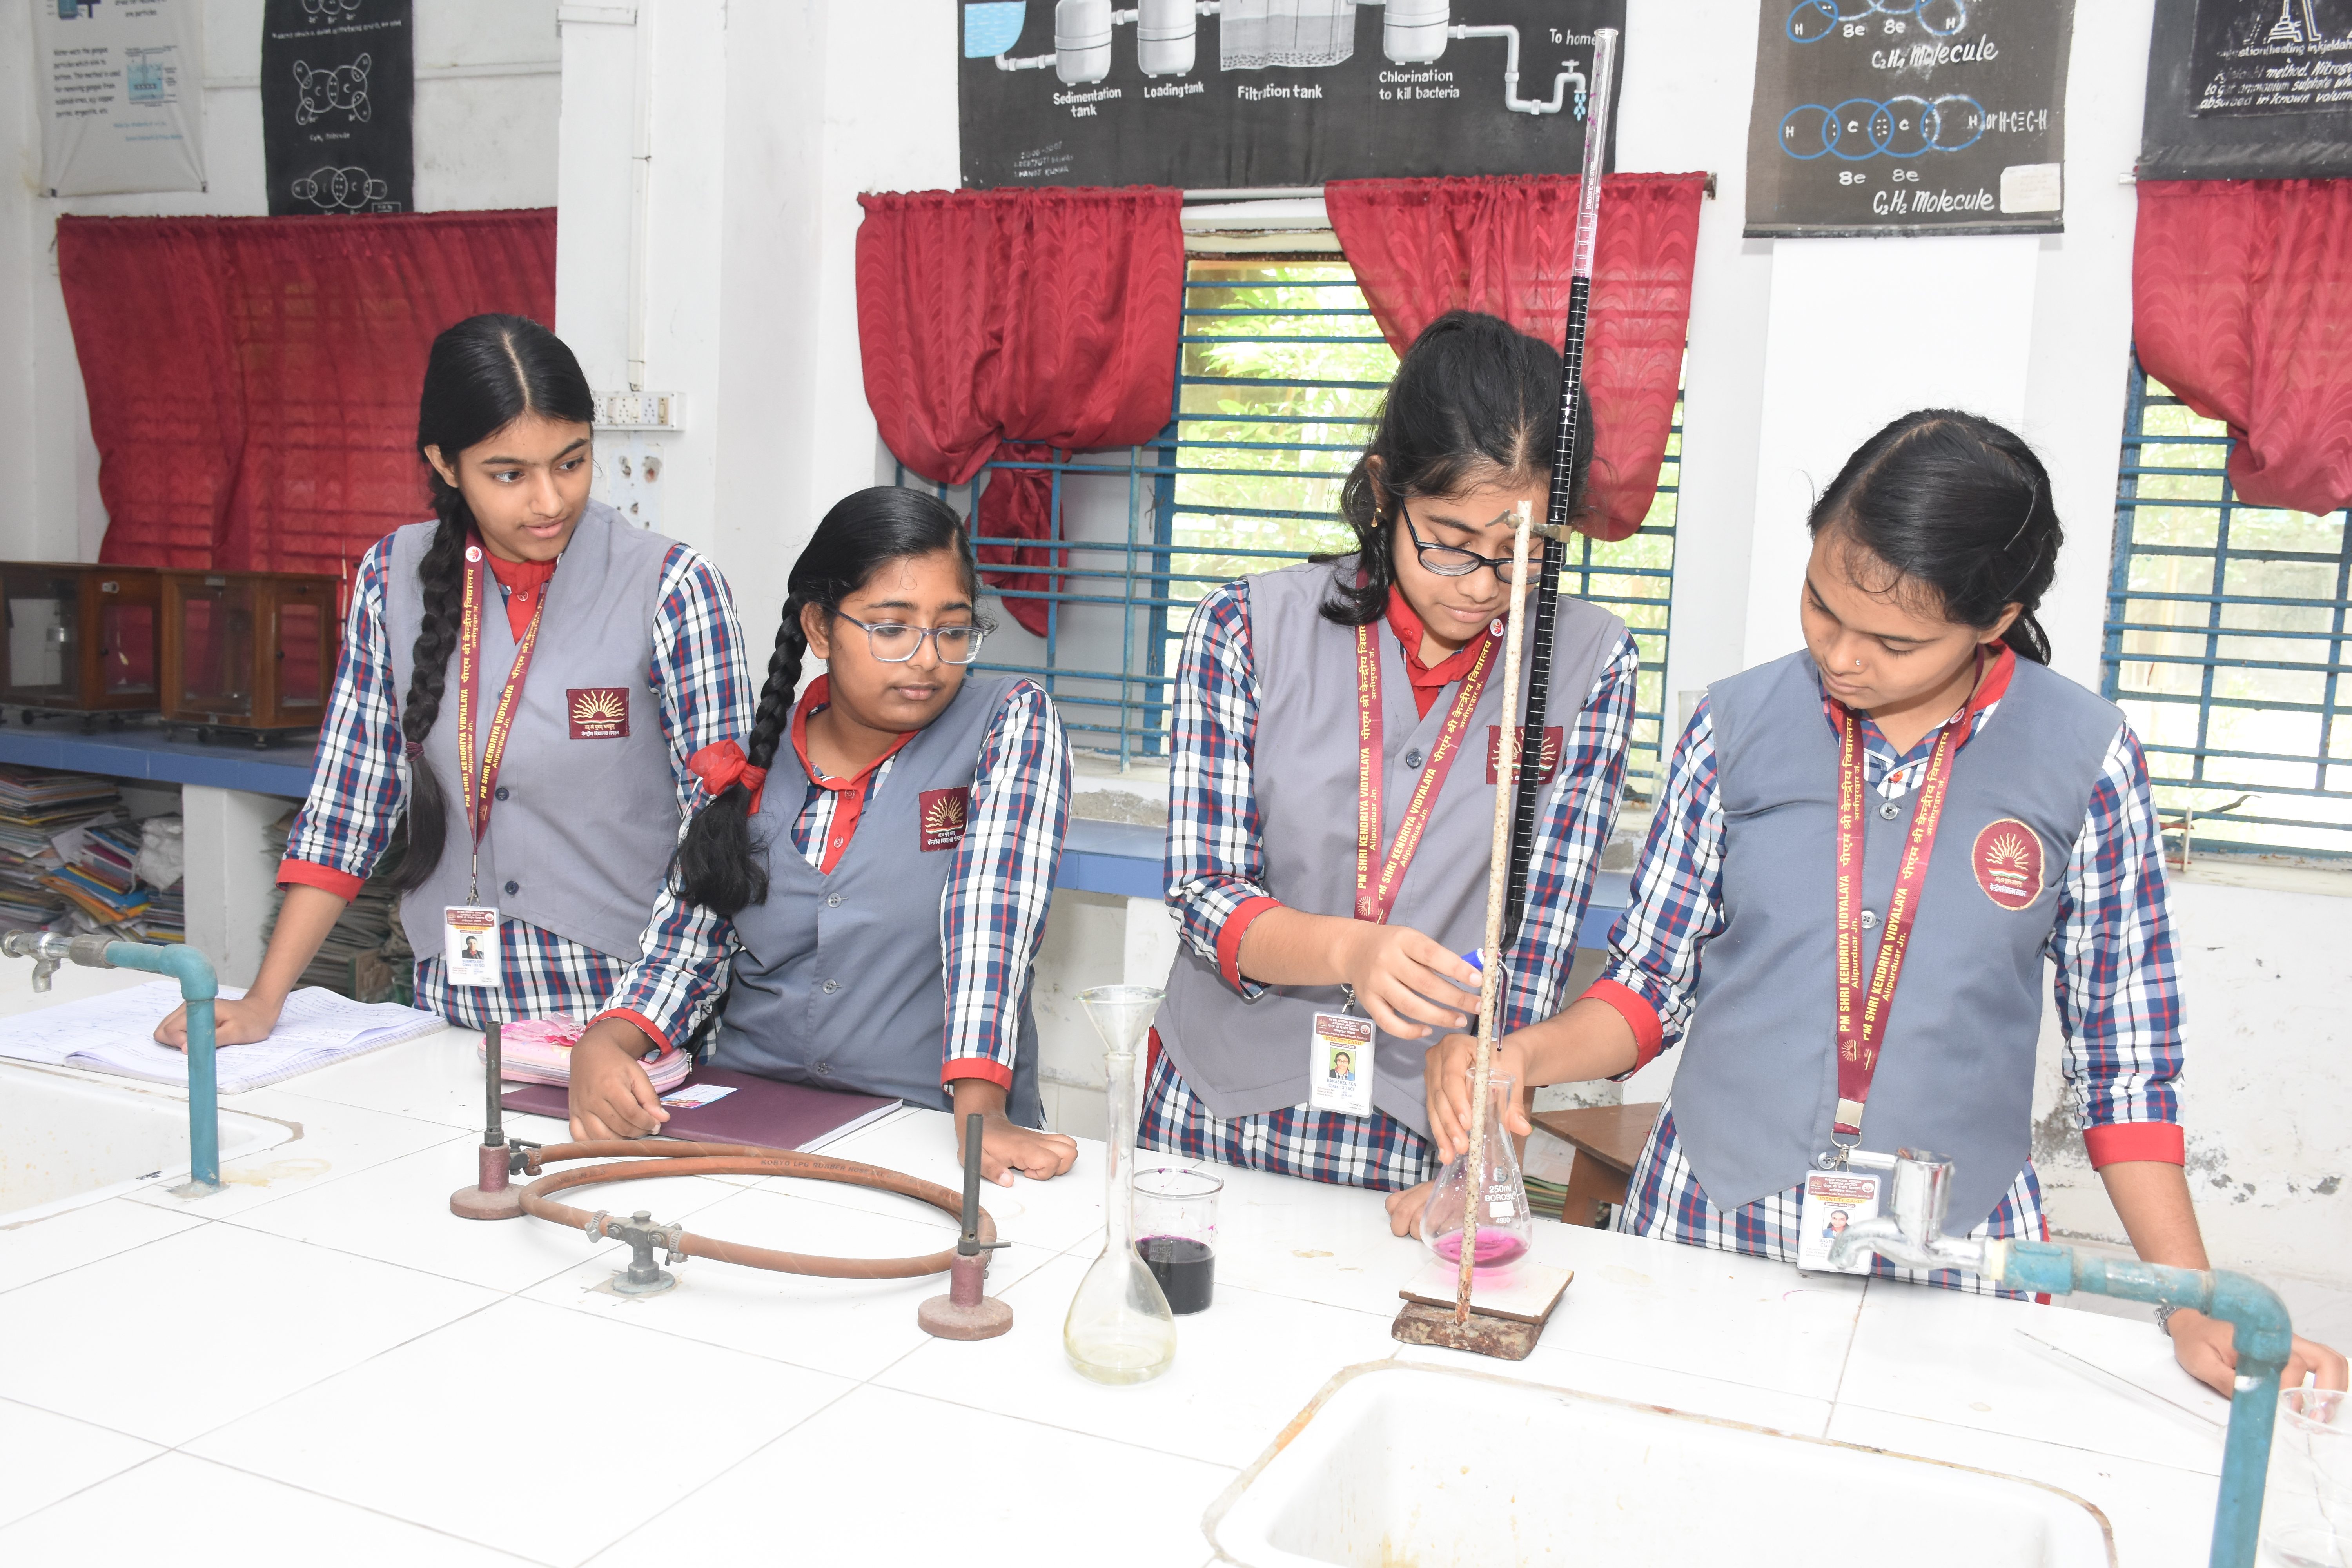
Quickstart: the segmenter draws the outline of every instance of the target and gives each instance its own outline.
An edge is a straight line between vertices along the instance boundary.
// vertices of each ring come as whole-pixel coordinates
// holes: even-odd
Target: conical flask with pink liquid
[[[1533,1217],[1522,1173],[1510,1136],[1502,1124],[1504,1110],[1510,1103],[1515,1080],[1507,1074],[1492,1072],[1483,1148],[1467,1151],[1446,1164],[1436,1179],[1419,1221],[1420,1239],[1449,1265],[1459,1266],[1466,1203],[1474,1187],[1477,1195],[1477,1223],[1472,1246],[1473,1268],[1483,1277],[1510,1268],[1528,1250],[1533,1235]]]

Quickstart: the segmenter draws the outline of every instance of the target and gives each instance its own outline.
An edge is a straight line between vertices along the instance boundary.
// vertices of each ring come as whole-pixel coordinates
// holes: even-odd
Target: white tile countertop
[[[30,1564],[752,1563],[1205,1563],[1205,1509],[1342,1367],[1400,1355],[2042,1479],[2103,1509],[2126,1566],[2203,1563],[2221,1452],[2220,1422],[2227,1405],[2179,1372],[2153,1322],[1799,1273],[1786,1266],[1539,1221],[1534,1256],[1576,1274],[1535,1355],[1517,1365],[1392,1342],[1397,1288],[1425,1258],[1418,1243],[1391,1237],[1376,1194],[1226,1169],[1214,1307],[1181,1320],[1173,1369],[1141,1387],[1099,1387],[1067,1368],[1059,1336],[1069,1297],[1100,1244],[1101,1152],[1089,1142],[1068,1177],[983,1193],[1003,1238],[989,1285],[1017,1314],[1008,1336],[975,1344],[929,1340],[914,1311],[945,1279],[863,1282],[785,1276],[693,1258],[670,1293],[629,1300],[605,1288],[624,1249],[530,1217],[490,1225],[452,1217],[446,1196],[472,1175],[482,1094],[475,1034],[451,1030],[223,1102],[300,1125],[295,1139],[226,1168],[224,1193],[190,1201],[154,1185],[0,1232],[0,1563]],[[946,1215],[888,1194],[796,1180],[687,1177],[602,1189],[569,1201],[685,1220],[695,1234],[812,1252],[889,1257],[938,1249],[953,1233]],[[908,1110],[824,1151],[957,1186],[947,1117]],[[2133,1393],[2024,1338],[2023,1329],[2161,1398]],[[561,1141],[552,1122],[512,1118],[517,1136]]]

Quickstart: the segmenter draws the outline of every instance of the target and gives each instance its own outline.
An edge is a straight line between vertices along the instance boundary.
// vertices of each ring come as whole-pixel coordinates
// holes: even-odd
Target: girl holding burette
[[[2181,1067],[2180,1012],[2158,820],[2137,739],[2117,708],[2048,668],[2049,644],[2033,614],[2053,579],[2063,536],[2043,465],[2009,430],[1972,415],[1926,409],[1893,422],[1857,450],[1811,512],[1813,543],[1800,602],[1807,648],[1711,686],[1680,741],[1603,975],[1566,1012],[1506,1037],[1497,1069],[1536,1085],[1623,1075],[1678,1043],[1685,1058],[1630,1183],[1618,1229],[1824,1268],[1837,1231],[1877,1210],[1881,1175],[1856,1153],[1927,1148],[1954,1161],[1949,1228],[1979,1237],[2047,1236],[2028,1142],[2045,957],[2054,963],[2068,1077],[2089,1154],[2140,1258],[2199,1270],[2209,1267],[2186,1181],[2175,1082]],[[2227,1394],[2234,1356],[2230,1325],[2185,1310],[2162,1313],[2182,1367]],[[1464,1145],[1468,1107],[1459,1084],[1475,1042],[1454,1035],[1430,1051],[1431,1121],[1446,1152]],[[2345,1358],[2298,1338],[2285,1382],[2345,1385]],[[1959,1270],[1914,1275],[1873,1258],[1873,1270],[1982,1291],[1987,1282]]]
[[[1559,353],[1494,317],[1457,310],[1432,323],[1403,355],[1370,444],[1343,487],[1340,507],[1359,542],[1348,555],[1251,576],[1212,591],[1195,607],[1175,683],[1166,895],[1181,930],[1147,1078],[1140,1140],[1157,1149],[1404,1195],[1435,1173],[1422,1079],[1424,1040],[1465,1023],[1480,976],[1460,955],[1481,945],[1501,724],[1499,663],[1517,508],[1547,508],[1560,374]],[[1617,809],[1633,710],[1637,657],[1623,623],[1596,605],[1561,601],[1551,677],[1568,721],[1542,743],[1550,785],[1542,801],[1527,921],[1508,955],[1505,1017],[1523,1024],[1551,1012],[1567,977],[1576,929]],[[1418,1198],[1392,1194],[1391,1214],[1417,1213]]]
[[[495,313],[461,321],[434,341],[420,400],[417,447],[427,471],[435,518],[395,530],[360,563],[310,792],[291,829],[278,877],[287,895],[256,982],[242,998],[217,1005],[220,1042],[265,1039],[289,992],[405,818],[401,918],[416,957],[415,1002],[464,1026],[562,1013],[589,1021],[573,1061],[637,1055],[682,1044],[725,958],[720,921],[668,895],[665,878],[686,813],[701,793],[688,760],[748,724],[747,689],[727,586],[708,561],[591,499],[593,395],[572,351],[537,322]],[[611,1137],[617,1130],[593,1118],[573,1122],[574,1136]],[[175,1010],[156,1035],[184,1046],[184,1014]]]
[[[1020,677],[971,673],[986,634],[969,536],[946,503],[915,489],[882,486],[849,495],[828,512],[794,564],[774,650],[745,746],[729,742],[693,760],[710,798],[680,844],[676,882],[686,903],[732,921],[734,953],[712,1058],[718,1066],[798,1084],[884,1095],[955,1113],[959,1146],[966,1115],[982,1114],[983,1173],[1008,1186],[1015,1171],[1040,1179],[1067,1172],[1076,1156],[1072,1138],[1043,1132],[1031,981],[1068,815],[1071,757],[1053,704],[1039,685]],[[642,1068],[621,1054],[575,1055],[570,1097],[575,1125],[593,1120],[630,1136],[654,1132],[667,1118]],[[805,659],[814,653],[827,668],[794,701]]]

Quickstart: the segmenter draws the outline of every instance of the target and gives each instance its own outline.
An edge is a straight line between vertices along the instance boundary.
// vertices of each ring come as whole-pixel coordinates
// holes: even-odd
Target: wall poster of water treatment
[[[1032,184],[1271,187],[1313,185],[1337,177],[1577,172],[1581,166],[1596,27],[1624,28],[1625,0],[1255,0],[1202,6],[1187,0],[970,0],[962,5],[960,81],[962,178],[969,188]]]
[[[1758,60],[1748,145],[1746,230],[1751,236],[2047,233],[2062,228],[2064,100],[2074,0],[1760,0]]]

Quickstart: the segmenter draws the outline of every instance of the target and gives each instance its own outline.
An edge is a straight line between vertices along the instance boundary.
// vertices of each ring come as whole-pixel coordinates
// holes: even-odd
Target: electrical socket
[[[683,398],[677,393],[622,391],[594,393],[594,427],[601,430],[677,431],[683,429]]]

